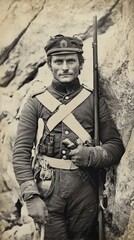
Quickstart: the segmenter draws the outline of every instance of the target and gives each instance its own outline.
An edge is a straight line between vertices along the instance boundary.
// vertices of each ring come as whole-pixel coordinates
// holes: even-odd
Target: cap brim
[[[71,54],[77,54],[77,52],[69,51],[62,51],[60,52],[56,52],[51,54],[49,54],[53,56],[54,55],[58,55]]]
[[[82,50],[78,48],[60,48],[62,49],[59,48],[55,49],[57,48],[53,49],[52,49],[47,52],[47,55],[60,55],[64,54],[77,53],[83,53],[83,50]]]

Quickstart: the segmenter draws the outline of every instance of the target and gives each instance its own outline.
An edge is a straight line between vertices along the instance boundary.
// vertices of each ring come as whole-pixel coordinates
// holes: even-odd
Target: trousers
[[[73,171],[57,169],[56,168],[55,173],[54,189],[50,196],[44,199],[48,209],[49,213],[49,219],[45,227],[45,240],[83,240],[87,239],[92,227],[97,215],[97,193],[93,186],[87,173],[81,169],[71,170]]]

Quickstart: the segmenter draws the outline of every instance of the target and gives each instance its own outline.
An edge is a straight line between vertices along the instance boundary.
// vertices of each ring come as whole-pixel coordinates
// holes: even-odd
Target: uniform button
[[[66,154],[66,151],[64,150],[61,151],[63,152],[61,153]]]
[[[66,130],[65,133],[66,135],[69,134],[69,131]]]
[[[69,96],[65,96],[65,99],[68,100],[69,98]]]
[[[64,154],[62,158],[66,160],[67,158],[66,154],[65,156]]]

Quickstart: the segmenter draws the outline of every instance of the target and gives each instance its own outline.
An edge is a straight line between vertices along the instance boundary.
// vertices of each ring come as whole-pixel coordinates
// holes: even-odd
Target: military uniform
[[[47,206],[49,214],[49,222],[46,224],[45,239],[60,239],[65,240],[74,239],[85,239],[92,227],[97,213],[97,194],[95,173],[98,168],[104,168],[112,165],[118,163],[124,151],[124,148],[120,136],[110,115],[106,104],[103,97],[100,95],[99,106],[100,128],[100,134],[101,148],[107,152],[107,156],[100,154],[95,156],[87,167],[82,167],[72,170],[54,168],[53,170],[54,178],[53,185],[47,196],[42,197]],[[28,101],[25,105],[20,118],[14,149],[13,160],[14,170],[22,191],[23,195],[32,194],[41,195],[34,179],[33,171],[31,167],[31,153],[36,137],[38,126],[38,119],[42,117],[44,124],[44,135],[48,130],[46,126],[48,119],[54,114],[38,100],[37,95],[34,95],[28,99]],[[53,136],[53,146],[50,153],[45,155],[50,155],[56,159],[68,159],[68,152],[66,147],[63,143],[66,138],[70,139],[74,144],[79,137],[61,120],[48,135],[49,137]],[[81,92],[84,86],[80,84],[79,79],[75,78],[71,83],[65,84],[54,80],[46,90],[50,93],[63,104],[68,104],[76,96]],[[93,93],[90,92],[89,96],[78,106],[74,109],[72,113],[85,130],[90,134],[93,140],[94,134],[94,121],[93,98]]]

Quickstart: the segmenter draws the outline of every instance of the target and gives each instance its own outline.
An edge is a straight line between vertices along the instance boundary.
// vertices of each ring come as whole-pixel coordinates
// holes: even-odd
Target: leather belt
[[[42,159],[47,162],[50,167],[59,169],[70,170],[74,170],[79,168],[70,160],[68,158],[67,160],[61,159],[50,157],[44,155],[40,158],[44,158]]]

